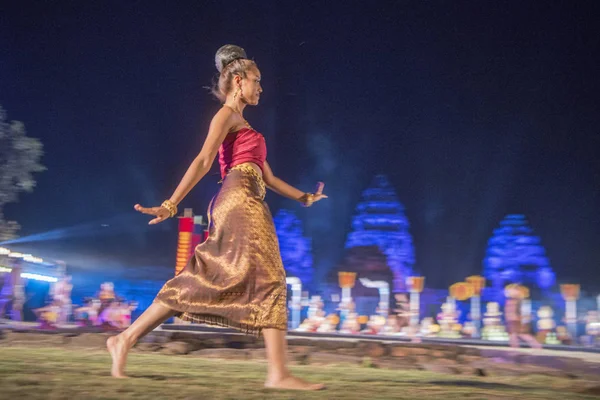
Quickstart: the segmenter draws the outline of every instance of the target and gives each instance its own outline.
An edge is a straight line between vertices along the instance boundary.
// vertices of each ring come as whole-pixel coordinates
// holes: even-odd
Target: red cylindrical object
[[[193,233],[194,223],[192,217],[181,217],[179,220],[179,230],[177,250],[176,258],[175,273],[177,275],[181,272],[187,263],[194,249],[193,242]]]

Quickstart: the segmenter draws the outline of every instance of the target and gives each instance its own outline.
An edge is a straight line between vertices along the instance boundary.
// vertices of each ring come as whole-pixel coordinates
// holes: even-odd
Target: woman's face
[[[257,105],[260,99],[260,95],[263,91],[260,83],[261,79],[261,75],[259,70],[255,65],[246,72],[246,78],[240,80],[240,83],[242,91],[242,97],[247,104],[252,105]]]

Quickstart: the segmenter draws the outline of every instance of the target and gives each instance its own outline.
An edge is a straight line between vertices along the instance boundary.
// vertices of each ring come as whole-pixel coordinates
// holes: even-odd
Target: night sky
[[[559,281],[576,281],[591,289],[600,285],[600,123],[599,96],[600,8],[597,1],[464,1],[342,2],[174,2],[35,2],[21,1],[3,5],[0,14],[0,101],[11,119],[24,121],[29,135],[44,142],[46,171],[39,174],[37,190],[5,208],[6,217],[20,221],[22,236],[54,231],[59,239],[25,243],[21,247],[32,252],[64,259],[75,268],[128,269],[146,280],[156,277],[141,266],[161,266],[170,275],[175,257],[176,221],[148,228],[147,218],[132,211],[135,203],[152,206],[169,197],[205,139],[209,121],[220,106],[206,90],[215,74],[214,53],[223,43],[243,46],[262,71],[264,91],[259,107],[246,109],[245,117],[267,138],[268,159],[276,175],[308,192],[321,179],[330,198],[307,210],[270,192],[267,198],[274,214],[281,207],[296,210],[313,242],[315,265],[321,272],[339,261],[357,201],[376,173],[387,173],[409,218],[416,251],[416,271],[426,276],[428,286],[442,288],[480,270],[488,238],[506,213],[524,213],[543,243]],[[216,161],[212,171],[181,205],[202,214],[219,186]]]

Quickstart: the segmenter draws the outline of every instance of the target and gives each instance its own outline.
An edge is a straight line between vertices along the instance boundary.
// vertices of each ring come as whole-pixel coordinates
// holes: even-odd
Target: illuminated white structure
[[[577,307],[576,303],[580,295],[580,284],[561,284],[560,287],[561,294],[566,303],[565,312],[565,321],[572,337],[575,338],[577,337]]]
[[[424,288],[424,277],[415,276],[411,276],[406,278],[406,285],[409,290],[410,296],[410,324],[413,328],[419,324],[420,310],[420,294]]]
[[[380,297],[379,306],[379,314],[386,316],[389,314],[389,305],[390,297],[389,299],[390,291],[390,286],[388,282],[384,281],[372,281],[367,278],[359,278],[362,285],[369,288],[374,288],[378,289]]]
[[[296,329],[300,324],[300,315],[302,304],[302,283],[300,279],[296,277],[286,277],[286,283],[291,286],[292,290],[292,298],[289,306],[292,311],[292,329]]]

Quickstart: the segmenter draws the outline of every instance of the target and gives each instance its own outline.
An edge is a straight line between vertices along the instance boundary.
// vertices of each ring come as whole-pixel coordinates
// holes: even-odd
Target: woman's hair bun
[[[248,58],[244,49],[238,46],[230,44],[227,44],[218,49],[215,56],[215,63],[217,70],[221,73],[226,65],[238,59],[243,59]]]

